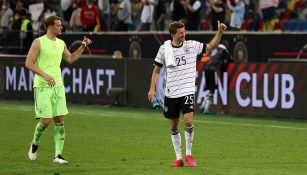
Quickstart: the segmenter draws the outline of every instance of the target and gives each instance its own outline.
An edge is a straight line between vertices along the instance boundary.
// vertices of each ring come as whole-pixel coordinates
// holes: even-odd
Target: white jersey
[[[165,95],[169,98],[176,98],[185,96],[190,94],[194,94],[196,90],[195,82],[196,80],[196,67],[197,55],[202,53],[204,49],[203,43],[191,40],[183,42],[182,46],[178,47],[173,47],[173,53],[175,62],[175,66],[166,68],[166,75]],[[165,47],[163,43],[160,47],[157,55],[155,59],[155,65],[161,66],[165,64]]]

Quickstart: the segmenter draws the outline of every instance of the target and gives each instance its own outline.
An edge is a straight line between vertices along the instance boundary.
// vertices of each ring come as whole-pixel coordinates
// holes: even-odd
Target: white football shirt
[[[196,79],[196,67],[197,55],[203,53],[205,50],[206,44],[201,43],[193,40],[189,40],[183,42],[182,46],[176,47],[173,46],[173,52],[175,63],[175,67],[166,67],[166,75],[165,96],[169,98],[176,98],[181,97],[195,93],[196,89],[195,83]],[[162,67],[165,63],[165,48],[164,44],[160,46],[159,50],[155,59],[155,65]]]

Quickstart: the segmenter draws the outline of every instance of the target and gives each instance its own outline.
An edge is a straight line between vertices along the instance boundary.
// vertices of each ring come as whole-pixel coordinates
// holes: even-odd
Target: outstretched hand
[[[86,47],[92,43],[92,42],[89,38],[88,39],[85,35],[84,38],[82,42],[82,44],[85,48]]]
[[[225,30],[226,32],[227,27],[224,23],[220,23],[220,21],[216,21],[218,22],[218,30],[223,33]]]

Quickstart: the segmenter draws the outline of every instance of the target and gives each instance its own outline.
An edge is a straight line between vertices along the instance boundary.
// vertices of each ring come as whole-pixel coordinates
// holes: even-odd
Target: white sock
[[[205,100],[204,111],[208,112],[210,108],[210,107],[212,104],[212,99],[213,101],[212,97],[207,97],[209,96],[205,97]]]
[[[181,160],[182,158],[181,143],[181,138],[180,133],[175,134],[177,135],[171,135],[171,138],[173,145],[176,156],[176,158],[177,160]]]
[[[193,140],[194,136],[194,130],[193,126],[191,127],[186,127],[185,132],[186,149],[186,155],[192,155],[191,153]]]

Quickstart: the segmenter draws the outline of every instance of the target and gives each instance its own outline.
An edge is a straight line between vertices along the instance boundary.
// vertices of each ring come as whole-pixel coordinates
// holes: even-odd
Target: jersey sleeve
[[[161,67],[162,67],[165,61],[165,48],[162,46],[164,45],[160,46],[159,50],[156,56],[154,61],[154,65]]]
[[[197,41],[192,41],[192,44],[195,50],[195,51],[197,54],[198,55],[202,53],[205,53],[206,51],[207,44],[206,43],[202,43]]]

